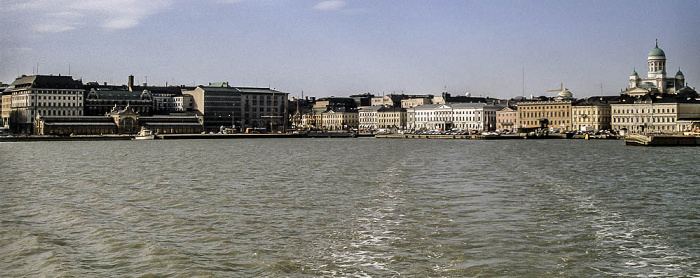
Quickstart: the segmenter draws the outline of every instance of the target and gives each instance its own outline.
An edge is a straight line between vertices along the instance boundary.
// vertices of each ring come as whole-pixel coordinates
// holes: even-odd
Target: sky
[[[700,85],[700,16],[700,1],[573,1],[357,0],[0,0],[0,82],[11,83],[17,76],[37,73],[69,75],[87,82],[126,84],[128,75],[134,75],[137,82],[152,85],[206,85],[210,82],[228,81],[232,86],[270,87],[297,96],[345,96],[370,92],[376,95],[395,93],[438,95],[443,92],[502,98],[525,96],[556,95],[548,92],[563,85],[577,97],[617,94],[628,86],[629,75],[635,68],[643,78],[647,73],[646,59],[656,40],[666,53],[668,75],[674,75],[680,67],[690,87]]]

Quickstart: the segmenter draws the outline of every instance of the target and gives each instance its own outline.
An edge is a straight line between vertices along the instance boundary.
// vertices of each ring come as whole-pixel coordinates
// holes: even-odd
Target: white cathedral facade
[[[675,76],[669,77],[666,71],[666,57],[664,51],[658,47],[658,42],[657,40],[655,48],[650,51],[648,55],[648,71],[647,78],[641,78],[638,74],[635,69],[630,76],[629,81],[629,88],[621,93],[632,96],[643,96],[649,94],[676,94],[688,90],[693,91],[687,85],[683,74],[679,68]]]

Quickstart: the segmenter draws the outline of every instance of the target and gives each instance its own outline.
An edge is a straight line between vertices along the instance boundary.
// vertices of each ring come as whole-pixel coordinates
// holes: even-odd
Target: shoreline
[[[324,133],[296,133],[272,134],[268,133],[250,134],[241,133],[233,134],[166,134],[156,135],[155,140],[201,139],[240,139],[283,138],[368,138],[391,139],[451,139],[474,140],[502,140],[525,139],[586,139],[583,135],[568,136],[565,134],[555,134],[536,136],[528,136],[524,134],[498,135],[457,135],[423,134],[419,135],[415,134],[379,134],[375,135],[367,134],[358,134],[326,132]],[[44,135],[12,136],[8,136],[0,137],[0,142],[29,142],[52,141],[102,141],[133,140],[135,135],[112,134],[110,135],[82,135],[66,136]],[[589,136],[589,139],[621,139],[616,136]]]

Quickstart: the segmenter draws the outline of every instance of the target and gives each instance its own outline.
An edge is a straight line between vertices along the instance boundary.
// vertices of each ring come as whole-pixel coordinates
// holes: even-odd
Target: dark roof
[[[24,75],[15,79],[14,82],[4,91],[11,91],[16,89],[27,88],[61,89],[82,89],[82,81],[78,80],[74,80],[71,76],[38,75],[34,75],[28,76]]]
[[[41,120],[42,120],[46,123],[51,123],[55,124],[62,123],[100,123],[107,124],[109,123],[114,124],[114,120],[110,117],[100,116],[41,116]]]
[[[268,88],[244,87],[233,87],[201,86],[197,86],[205,91],[214,92],[227,92],[236,93],[257,94],[286,94],[286,93]]]
[[[114,90],[98,89],[92,88],[88,94],[87,99],[98,99],[121,100],[140,100],[143,93],[143,91]]]
[[[637,97],[633,96],[625,95],[621,95],[619,100],[615,103],[623,104],[646,103],[650,102],[655,103],[700,103],[700,96],[694,91],[690,92],[685,92],[677,94],[649,94]]]
[[[366,93],[364,94],[359,94],[351,95],[348,97],[355,98],[371,98],[376,97],[372,94],[370,93]]]
[[[407,110],[406,109],[398,107],[377,106],[376,106],[366,106],[368,107],[364,107],[357,109],[361,112],[369,112],[373,111],[378,112],[404,112]]]
[[[619,102],[621,97],[619,96],[594,96],[583,99],[580,99],[573,102],[572,105],[577,106],[604,106],[608,105],[612,103],[617,103]]]

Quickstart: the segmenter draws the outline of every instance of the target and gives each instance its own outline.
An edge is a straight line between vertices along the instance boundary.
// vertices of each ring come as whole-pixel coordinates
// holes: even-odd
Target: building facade
[[[517,107],[504,107],[496,112],[496,129],[500,131],[516,131],[519,125],[518,118]]]
[[[38,115],[34,122],[34,134],[41,135],[70,136],[68,135],[94,135],[117,134],[135,134],[142,128],[153,131],[158,134],[197,134],[203,132],[203,118],[197,115],[183,113],[176,115],[141,116],[129,106],[122,109],[115,108],[109,113],[98,116],[44,116]]]
[[[270,131],[284,131],[288,120],[286,110],[287,93],[282,92],[267,88],[231,87],[225,81],[224,83],[210,84],[210,86],[199,86],[193,90],[184,90],[182,95],[191,95],[193,103],[193,109],[203,115],[205,131],[219,131],[223,127],[233,127],[237,130],[243,131],[247,128],[264,128]]]
[[[365,131],[370,132],[374,131],[378,129],[378,110],[384,106],[368,106],[366,107],[362,107],[358,109],[358,127],[361,132]]]
[[[681,125],[677,124],[679,120],[690,120],[700,118],[700,102],[696,101],[688,102],[681,102],[676,99],[659,99],[641,98],[633,101],[615,104],[611,104],[612,129],[619,131],[625,131],[631,133],[676,133],[688,130],[688,124]]]
[[[33,123],[37,115],[48,116],[83,116],[84,110],[84,90],[82,87],[82,81],[73,80],[71,76],[36,75],[28,76],[23,75],[15,80],[3,93],[3,117],[7,117],[5,121],[9,123],[10,128],[15,132],[23,134],[30,134],[34,130]]]
[[[413,130],[451,130],[455,129],[481,131],[488,131],[495,130],[496,126],[496,112],[503,107],[481,103],[453,103],[451,104],[434,104],[418,106],[407,110],[407,128]]]
[[[413,97],[406,99],[402,99],[401,102],[401,108],[407,109],[423,105],[432,104],[432,96],[426,96],[422,97]]]
[[[373,97],[371,100],[371,106],[380,106],[397,107],[401,107],[401,100],[409,98],[405,95],[391,94],[379,97]]]
[[[572,106],[572,131],[592,131],[607,130],[611,129],[611,106],[608,104],[590,104],[586,105],[576,105]]]
[[[193,111],[194,109],[193,95],[180,95],[178,96],[171,97],[173,98],[174,105],[174,109],[172,109],[176,112],[182,112]]]
[[[359,119],[359,129],[362,131],[375,131],[379,129],[387,129],[391,128],[400,129],[405,129],[407,126],[407,114],[406,109],[400,108],[380,106],[371,106],[369,107],[363,107],[358,110]]]
[[[137,91],[129,91],[125,89],[121,90],[93,88],[86,94],[84,106],[86,116],[93,116],[104,115],[111,112],[114,108],[123,109],[128,106],[140,115],[151,115],[152,111],[154,108],[154,98],[149,90]]]
[[[322,113],[321,114],[321,125],[322,129],[329,130],[344,130],[357,129],[359,125],[359,118],[357,110],[331,109]]]
[[[545,101],[524,101],[518,103],[518,119],[519,123],[518,130],[532,130],[541,128],[546,129],[552,129],[556,131],[564,132],[572,130],[571,113],[572,100],[568,99],[557,100],[552,99]]]

